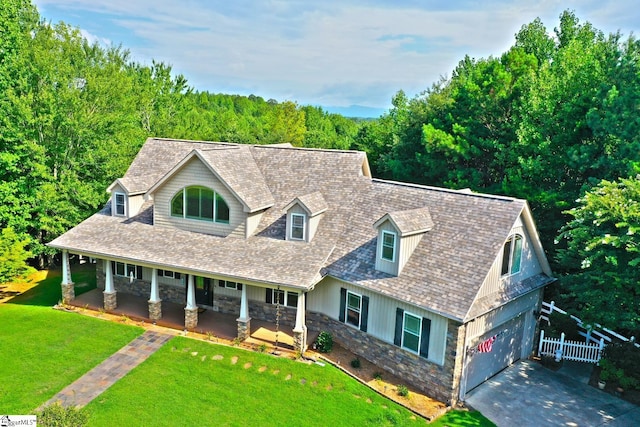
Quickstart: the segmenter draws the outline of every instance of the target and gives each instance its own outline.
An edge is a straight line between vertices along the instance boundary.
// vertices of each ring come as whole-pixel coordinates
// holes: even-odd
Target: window
[[[142,279],[142,267],[131,264],[129,264],[118,262],[112,262],[112,268],[113,272],[116,276],[127,277],[131,277],[132,273],[135,279]]]
[[[291,216],[291,239],[304,240],[305,236],[305,221],[306,217],[302,214],[292,213]]]
[[[503,276],[512,275],[520,272],[521,265],[522,249],[523,239],[521,235],[516,234],[509,237],[509,238],[505,243],[503,250],[503,254],[501,274]]]
[[[267,303],[284,305],[290,307],[296,308],[298,300],[298,293],[294,292],[275,289],[266,289],[266,301]]]
[[[396,322],[395,329],[394,344],[405,349],[418,354],[423,357],[428,358],[429,352],[430,329],[431,321],[429,318],[423,317],[407,312],[400,308],[396,308]]]
[[[174,279],[181,279],[181,273],[171,271],[167,270],[163,270],[159,269],[158,272],[158,276],[161,277],[169,278]]]
[[[207,187],[195,186],[191,186],[180,190],[173,198],[171,202],[171,216],[207,221],[214,221],[220,223],[229,223],[229,207],[222,197]]]
[[[364,332],[367,332],[369,297],[352,292],[344,288],[340,288],[340,304],[339,321],[353,326]]]
[[[393,262],[395,261],[395,246],[396,238],[396,234],[388,231],[382,231],[381,257],[382,259]]]
[[[223,287],[228,289],[241,290],[242,290],[242,283],[240,283],[232,281],[222,280],[218,280],[219,287]]]
[[[115,214],[119,216],[125,216],[126,214],[126,203],[125,194],[121,193],[115,193]]]

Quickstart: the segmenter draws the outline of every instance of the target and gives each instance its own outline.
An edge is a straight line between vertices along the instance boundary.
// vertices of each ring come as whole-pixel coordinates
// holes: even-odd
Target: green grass
[[[270,426],[295,425],[307,426],[326,425],[330,426],[361,425],[382,426],[386,425],[411,426],[426,425],[425,421],[404,408],[382,397],[330,365],[318,366],[232,347],[227,347],[180,337],[176,337],[87,406],[91,426],[208,425],[243,426],[248,425]],[[233,356],[238,356],[237,364],[232,363]],[[219,361],[213,356],[223,356]]]
[[[0,344],[0,412],[11,414],[31,414],[34,409],[125,345],[142,332],[141,328],[114,323],[77,314],[57,311],[47,307],[11,304],[0,304],[0,324],[2,328]]]
[[[468,411],[454,410],[447,413],[433,422],[428,426],[443,427],[449,427],[447,426],[455,427],[495,427],[495,424],[485,417],[478,411]]]

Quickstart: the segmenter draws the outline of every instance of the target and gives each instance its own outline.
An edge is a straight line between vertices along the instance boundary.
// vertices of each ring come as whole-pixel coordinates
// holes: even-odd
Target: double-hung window
[[[283,305],[288,307],[297,308],[298,297],[298,293],[294,292],[275,289],[266,288],[266,302],[276,305],[277,304]]]
[[[429,348],[431,319],[426,317],[422,317],[406,311],[398,307],[396,310],[396,318],[394,344],[402,348],[420,355],[422,357],[429,358]]]
[[[291,213],[291,239],[300,240],[304,240],[305,236],[305,225],[306,219],[305,215],[296,213]]]
[[[115,193],[114,198],[115,196],[115,214],[119,216],[125,216],[126,214],[126,199],[125,194],[121,193]]]
[[[381,258],[388,261],[393,262],[395,261],[396,251],[396,234],[392,232],[386,231],[382,231],[381,254]]]
[[[411,314],[407,312],[404,312],[403,326],[402,347],[408,349],[417,353],[420,347],[420,337],[422,318]]]
[[[505,243],[503,250],[503,255],[501,273],[502,276],[512,275],[520,272],[521,264],[523,240],[522,236],[518,234],[514,234],[508,238],[508,239]]]
[[[367,332],[368,320],[369,297],[351,291],[341,287],[340,292],[340,304],[339,321],[353,326],[364,332]]]
[[[358,328],[360,327],[362,304],[362,296],[357,294],[347,291],[346,313],[345,314],[346,323],[350,324]]]

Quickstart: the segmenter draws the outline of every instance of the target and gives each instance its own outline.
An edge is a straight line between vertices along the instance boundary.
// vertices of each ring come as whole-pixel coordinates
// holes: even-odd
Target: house
[[[328,331],[345,347],[439,399],[451,403],[464,399],[465,393],[516,360],[530,355],[543,287],[553,281],[529,208],[525,200],[373,179],[364,152],[295,148],[287,144],[264,146],[148,138],[124,176],[108,187],[111,198],[106,207],[49,244],[62,251],[63,267],[62,292],[66,302],[75,298],[70,276],[69,253],[97,258],[98,283],[104,290],[104,309],[113,309],[127,294],[148,297],[149,319],[161,319],[163,300],[184,304],[186,328],[196,328],[199,308],[237,315],[238,339],[245,339],[251,330],[251,319],[275,321],[275,306],[282,307],[282,321],[292,325],[297,349],[305,352],[309,332]]]

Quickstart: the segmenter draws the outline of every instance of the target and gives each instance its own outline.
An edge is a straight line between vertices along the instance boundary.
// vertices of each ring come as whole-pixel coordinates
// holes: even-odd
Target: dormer
[[[322,215],[328,208],[326,201],[320,192],[318,191],[297,197],[284,208],[286,212],[286,240],[311,242],[317,230]]]
[[[433,228],[434,224],[431,218],[428,208],[421,208],[387,213],[374,223],[374,228],[378,233],[375,265],[375,269],[393,275],[399,275],[425,233]]]
[[[112,216],[127,218],[133,217],[139,213],[141,207],[144,202],[144,192],[132,192],[124,178],[116,179],[116,180],[107,188],[107,192],[111,194],[111,212]]]

